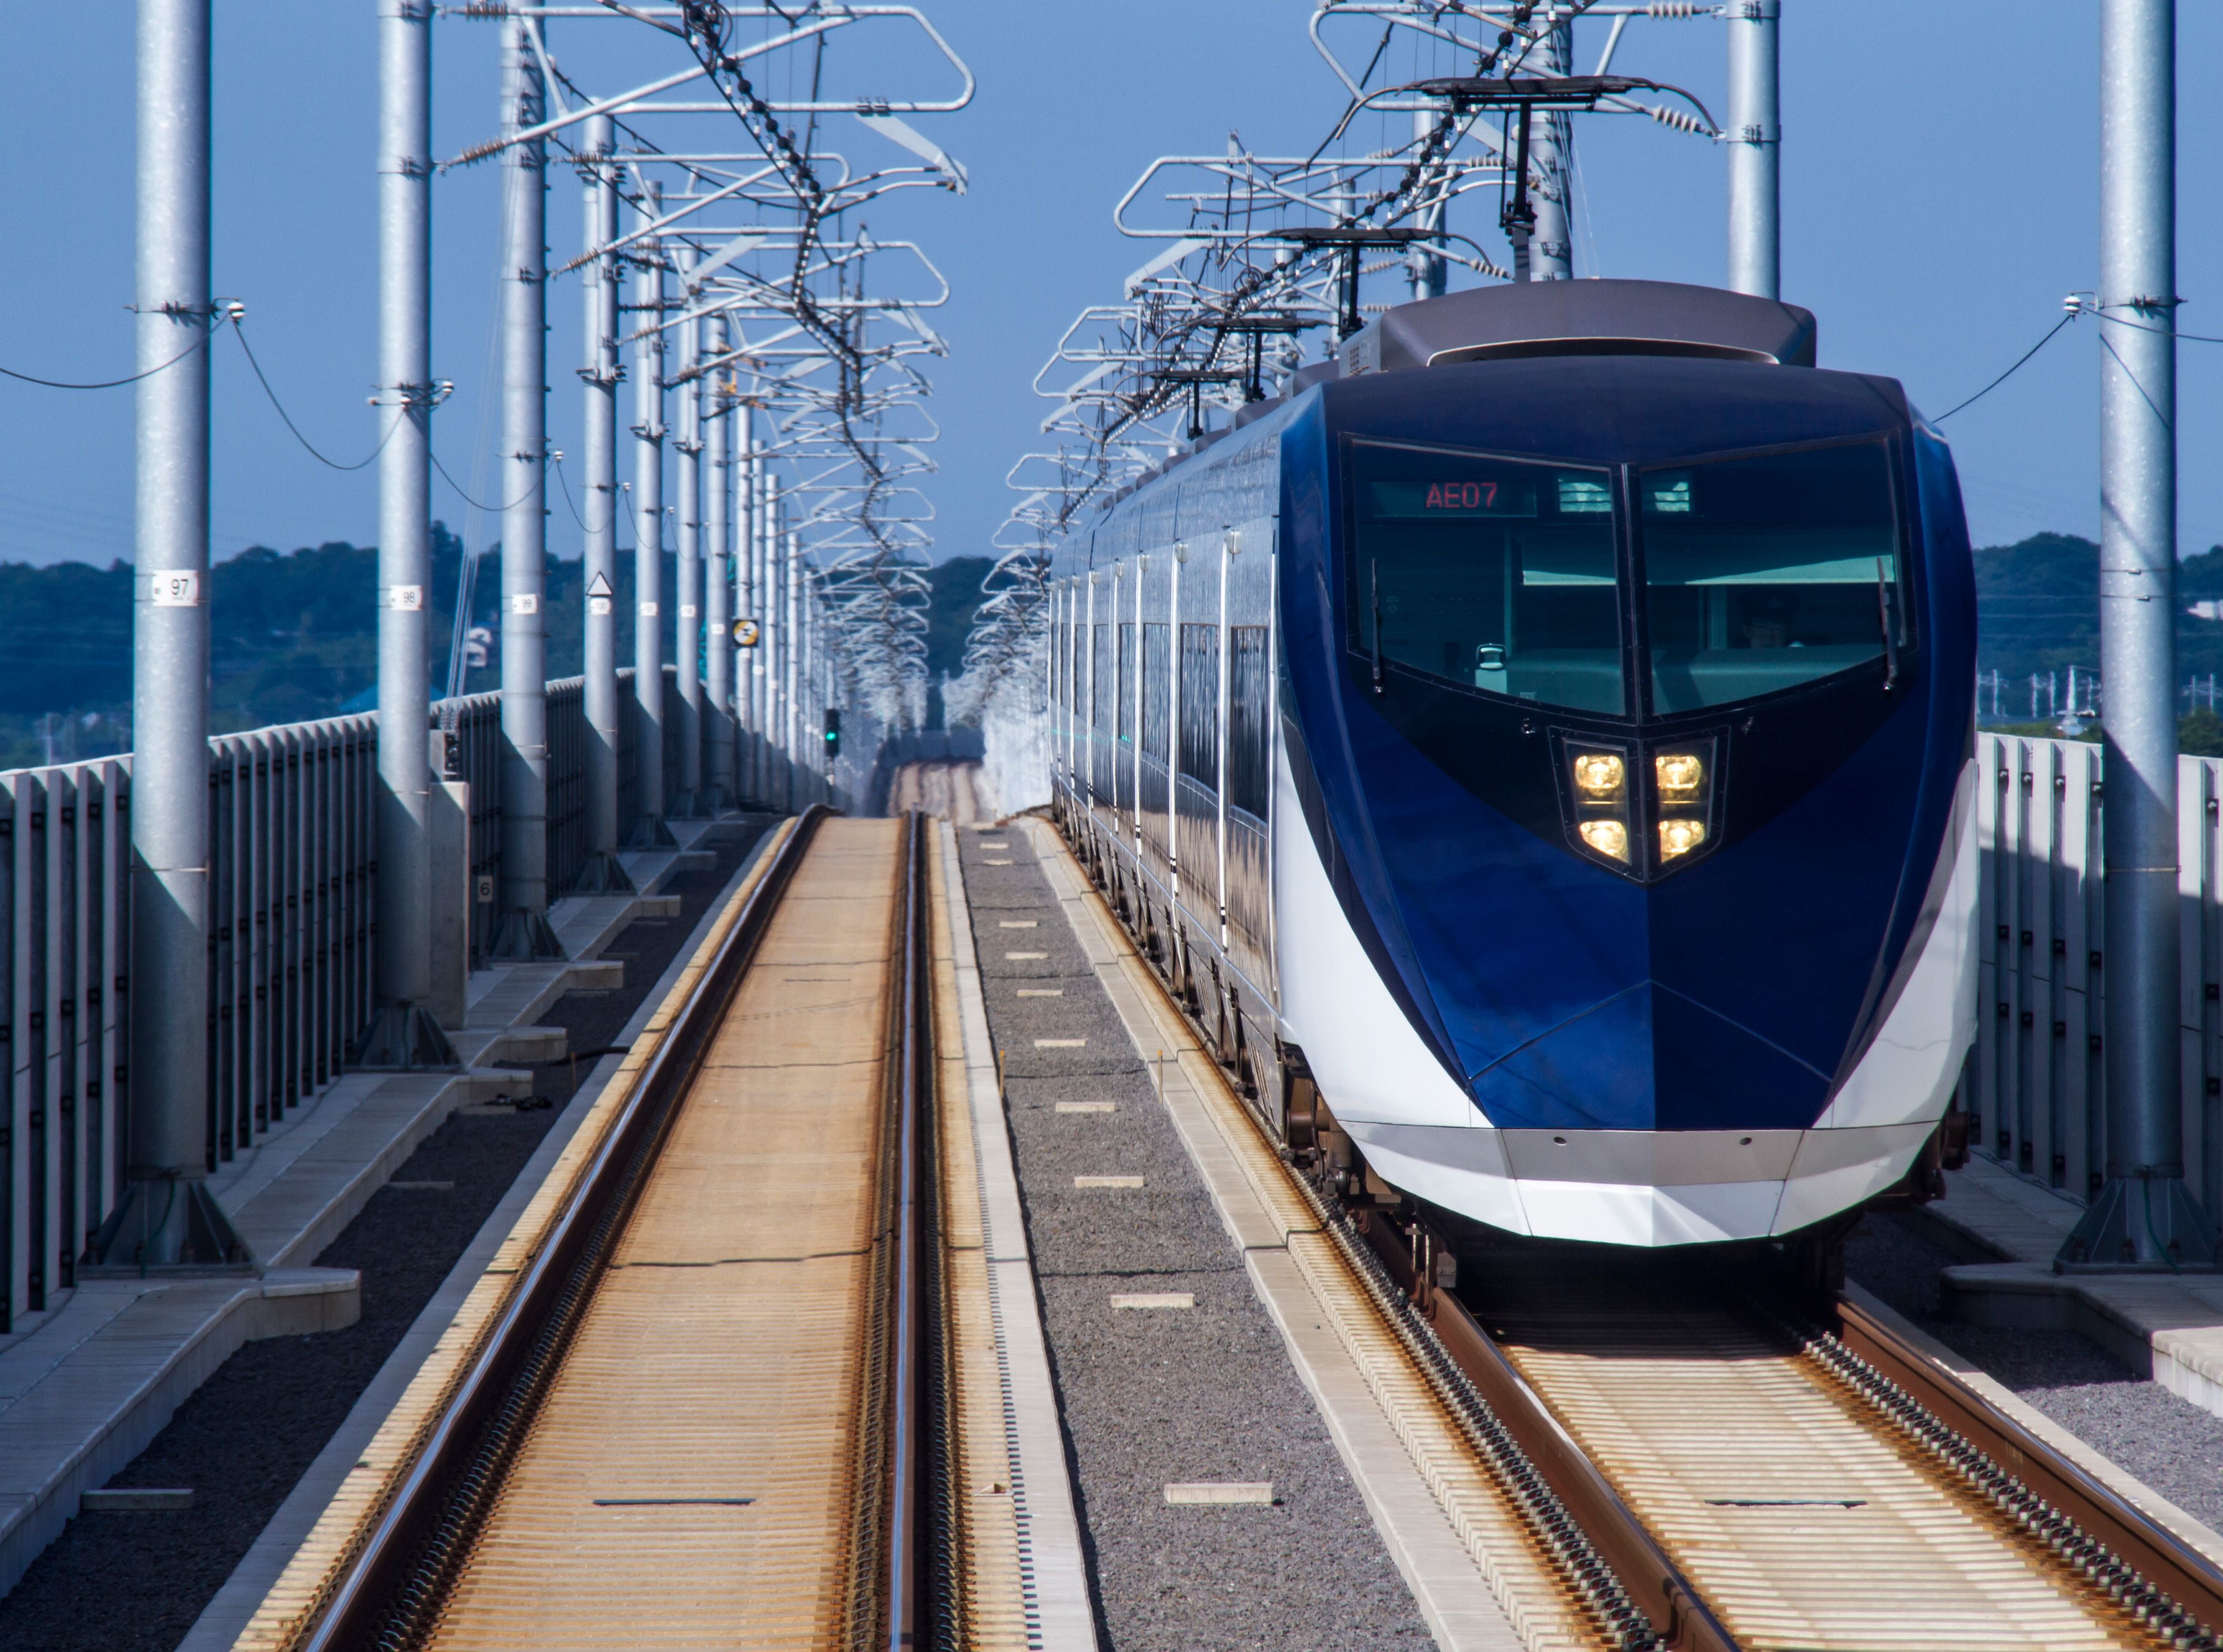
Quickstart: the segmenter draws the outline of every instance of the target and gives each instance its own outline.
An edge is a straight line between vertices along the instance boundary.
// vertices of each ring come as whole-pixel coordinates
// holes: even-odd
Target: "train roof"
[[[1338,356],[1339,377],[1511,357],[1581,355],[1645,355],[1710,358],[1800,367],[1816,365],[1816,321],[1811,311],[1771,299],[1709,287],[1653,280],[1596,280],[1520,283],[1479,287],[1395,307],[1343,342]]]
[[[1086,535],[1122,513],[1121,507],[1214,448],[1221,462],[1277,432],[1296,404],[1315,386],[1369,374],[1480,361],[1569,356],[1654,356],[1813,367],[1817,356],[1814,314],[1800,306],[1721,289],[1656,280],[1600,280],[1507,284],[1480,287],[1395,306],[1346,339],[1327,360],[1299,369],[1282,395],[1244,409],[1231,429],[1215,431],[1116,490],[1098,507],[1104,514],[1080,532]]]

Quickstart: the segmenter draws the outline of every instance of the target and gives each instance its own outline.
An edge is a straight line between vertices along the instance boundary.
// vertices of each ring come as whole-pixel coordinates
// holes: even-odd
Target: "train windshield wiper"
[[[1370,575],[1372,625],[1372,689],[1377,695],[1382,693],[1381,605],[1378,573],[1378,559],[1370,558]]]
[[[1886,660],[1886,691],[1896,688],[1899,679],[1899,669],[1892,617],[1889,583],[1886,576],[1885,559],[1880,556],[1876,560],[1880,620]]]

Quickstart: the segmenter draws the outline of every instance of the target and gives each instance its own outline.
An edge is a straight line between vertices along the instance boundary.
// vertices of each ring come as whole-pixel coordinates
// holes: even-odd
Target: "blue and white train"
[[[1513,1234],[1649,1247],[1788,1236],[1933,1177],[1974,1023],[1974,582],[1963,513],[1949,452],[1891,379],[1816,367],[1813,317],[1772,300],[1660,282],[1581,281],[1489,287],[1392,309],[1218,436],[1128,489],[1055,552],[1050,667],[1055,813],[1068,838],[1277,1133],[1338,1188],[1401,1195]]]

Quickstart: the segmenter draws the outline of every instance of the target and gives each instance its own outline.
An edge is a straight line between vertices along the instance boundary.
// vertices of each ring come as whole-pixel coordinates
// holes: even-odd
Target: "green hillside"
[[[211,724],[219,732],[331,716],[371,688],[376,678],[375,550],[335,542],[287,552],[258,546],[217,564],[211,574]],[[132,568],[121,561],[104,569],[72,562],[41,567],[0,562],[0,767],[100,754],[128,748],[131,682]],[[956,671],[989,559],[968,556],[934,566],[929,623],[929,670]],[[575,675],[582,668],[582,563],[550,556],[545,570],[549,675]],[[444,692],[463,545],[444,525],[435,524],[427,669],[435,694]],[[482,559],[472,605],[472,622],[498,628],[498,549]],[[633,582],[630,552],[619,556],[618,612],[631,612]],[[469,673],[466,692],[497,688],[498,670]],[[633,663],[633,626],[618,626],[619,664]],[[677,559],[667,554],[664,574],[666,598],[676,588]]]
[[[2099,667],[2098,545],[2080,537],[2042,533],[2012,545],[1981,549],[1974,553],[1979,607],[1979,671],[1987,683],[1993,669],[2002,677],[1999,705],[2002,720],[2027,720],[2031,714],[2031,677],[2055,674],[2064,707],[2067,673],[2073,664],[2081,675]],[[2223,688],[2223,623],[2195,618],[2181,611],[2197,600],[2223,599],[2223,545],[2181,561],[2178,577],[2178,681],[2214,673]],[[1984,718],[1991,720],[1991,694],[1987,685],[1981,700]]]

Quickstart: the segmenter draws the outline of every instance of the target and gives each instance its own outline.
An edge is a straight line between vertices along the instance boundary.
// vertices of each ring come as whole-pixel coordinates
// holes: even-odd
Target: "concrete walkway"
[[[549,914],[569,956],[564,962],[499,965],[471,974],[465,1026],[453,1039],[468,1067],[457,1074],[349,1074],[336,1080],[208,1182],[255,1258],[256,1275],[87,1281],[56,1295],[52,1307],[0,1338],[0,1593],[5,1593],[77,1511],[79,1499],[144,1450],[187,1397],[247,1340],[344,1328],[359,1316],[361,1281],[354,1272],[308,1266],[457,1106],[522,1094],[532,1076],[500,1062],[555,1060],[564,1054],[562,1030],[533,1024],[566,991],[621,986],[623,964],[598,956],[636,918],[675,916],[678,900],[656,892],[675,872],[715,864],[701,841],[723,822],[673,821],[678,847],[620,856],[640,895],[560,899]]]
[[[2081,1213],[2081,1206],[1980,1154],[1974,1154],[1965,1170],[1949,1175],[1949,1196],[1923,1209],[1925,1215],[2001,1259],[1947,1268],[1942,1276],[1945,1312],[1967,1322],[1996,1327],[2067,1329],[2081,1332],[2167,1390],[2214,1414],[2223,1415],[2223,1273],[2056,1274],[2051,1261]]]

